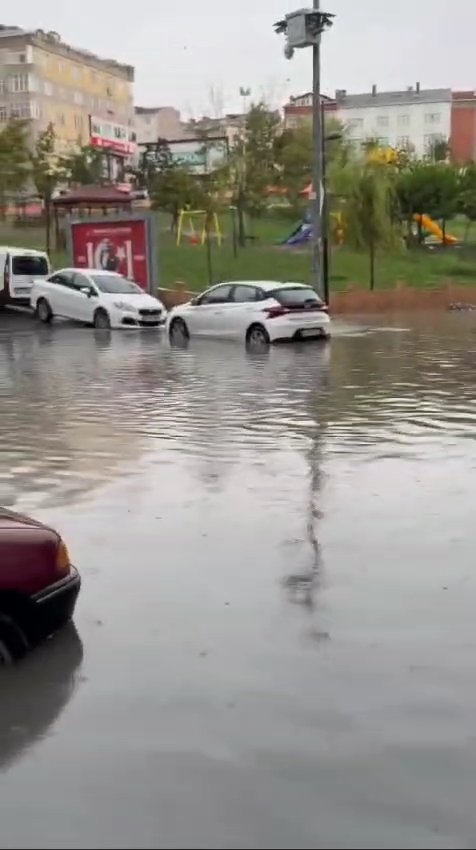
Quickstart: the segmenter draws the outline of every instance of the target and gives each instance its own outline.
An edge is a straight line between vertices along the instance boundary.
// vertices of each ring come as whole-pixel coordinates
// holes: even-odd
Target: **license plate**
[[[15,295],[29,294],[31,290],[31,287],[15,287],[14,292]]]
[[[311,336],[318,336],[322,335],[322,329],[313,328],[311,329],[305,329],[301,330],[301,335],[306,337]]]
[[[155,316],[142,316],[140,320],[144,323],[156,323],[160,321],[160,317],[159,316],[153,317]]]

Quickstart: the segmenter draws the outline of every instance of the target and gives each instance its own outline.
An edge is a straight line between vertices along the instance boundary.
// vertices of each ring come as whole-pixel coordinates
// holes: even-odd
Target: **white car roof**
[[[230,281],[224,281],[214,286],[225,285],[245,285],[258,287],[266,291],[271,291],[278,288],[280,289],[285,288],[310,288],[310,284],[306,284],[301,282],[261,280],[234,280]]]
[[[0,253],[8,253],[14,255],[47,256],[46,252],[41,250],[10,246],[0,246]]]
[[[84,274],[89,275],[99,274],[114,277],[123,277],[116,272],[99,269],[95,268],[73,267],[63,267],[65,268],[56,269],[54,273],[69,272],[80,273]]]

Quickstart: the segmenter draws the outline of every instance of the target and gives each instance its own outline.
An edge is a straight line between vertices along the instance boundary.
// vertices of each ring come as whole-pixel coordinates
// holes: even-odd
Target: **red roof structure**
[[[58,210],[65,210],[75,208],[99,209],[117,207],[125,209],[130,209],[131,205],[131,199],[129,194],[120,190],[113,186],[101,186],[93,185],[91,186],[81,186],[55,198],[53,201],[54,208]]]

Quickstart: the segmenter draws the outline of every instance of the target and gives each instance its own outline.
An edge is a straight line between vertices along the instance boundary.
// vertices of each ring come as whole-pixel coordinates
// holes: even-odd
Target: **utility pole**
[[[313,62],[312,85],[312,128],[313,150],[312,258],[311,283],[320,296],[324,298],[321,253],[323,190],[322,172],[323,168],[323,142],[322,137],[323,129],[321,117],[321,96],[320,49],[322,32],[332,25],[333,14],[321,11],[320,0],[313,0],[313,9],[300,9],[286,15],[284,19],[274,25],[276,33],[287,35],[284,53],[287,59],[291,59],[296,49],[312,46]]]
[[[321,212],[322,208],[322,137],[320,77],[321,79],[320,54],[321,33],[319,32],[312,47],[313,57],[312,92],[312,127],[313,149],[313,191],[312,226],[312,271],[311,282],[313,287],[320,296],[324,298],[323,285],[321,240],[322,230]],[[320,13],[320,0],[313,0],[313,11]]]

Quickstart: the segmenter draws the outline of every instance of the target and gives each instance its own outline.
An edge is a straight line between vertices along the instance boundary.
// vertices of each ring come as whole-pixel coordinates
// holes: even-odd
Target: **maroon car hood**
[[[39,522],[28,517],[0,507],[0,591],[16,591],[30,595],[43,589],[57,580],[56,567],[56,559],[59,537],[56,532]]]

